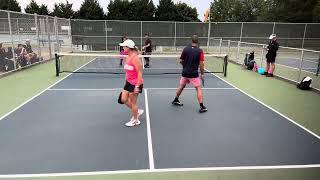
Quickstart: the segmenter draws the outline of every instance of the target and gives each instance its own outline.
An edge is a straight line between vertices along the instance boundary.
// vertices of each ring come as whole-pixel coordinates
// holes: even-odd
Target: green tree
[[[246,0],[239,3],[243,4],[241,6],[241,8],[243,8],[244,13],[241,13],[244,19],[244,21],[250,22],[259,21],[259,17],[262,13],[264,8],[266,5],[266,1],[262,0]]]
[[[39,14],[38,13],[40,9],[39,5],[33,0],[31,0],[30,4],[26,6],[25,11],[27,13],[33,14],[35,13]]]
[[[189,6],[185,3],[181,3],[179,2],[176,6],[177,15],[175,20],[178,21],[182,21],[186,22],[193,21],[198,21],[198,16],[197,9]]]
[[[175,5],[172,0],[160,0],[155,15],[155,19],[161,21],[172,21],[176,20],[177,15],[177,11]]]
[[[107,15],[107,19],[114,20],[128,20],[129,18],[129,12],[128,14],[130,4],[128,0],[111,0],[107,7],[108,11]]]
[[[47,6],[43,4],[39,7],[39,12],[36,14],[43,15],[49,15],[49,11]]]
[[[55,16],[63,18],[73,18],[74,16],[74,11],[72,9],[73,4],[70,4],[67,0],[66,3],[62,3],[56,4],[54,6],[53,12],[50,14],[53,16]]]
[[[150,20],[154,20],[155,7],[152,1],[153,0],[132,0],[130,3],[129,7],[128,16],[128,20],[137,20],[141,21]]]
[[[320,0],[318,0],[317,5],[314,7],[313,12],[313,22],[318,23],[320,23]]]
[[[314,18],[313,17],[314,14],[313,11],[316,6],[317,2],[317,0],[307,0],[303,1],[299,0],[268,0],[267,2],[266,0],[266,5],[262,13],[261,12],[260,20],[265,21],[287,22],[298,23],[308,22],[312,22]]]
[[[40,7],[34,0],[31,0],[30,4],[25,8],[25,12],[28,13],[33,14],[35,13],[39,15],[48,15],[49,13],[49,11],[46,5],[42,4]]]
[[[15,0],[0,0],[0,9],[4,10],[8,10],[13,11],[21,12],[21,8],[17,1]]]
[[[113,0],[115,1],[110,1],[108,8],[107,19],[126,20],[137,20],[141,21],[150,20],[154,20],[155,7],[152,1],[153,0],[133,0],[130,2],[127,0]]]
[[[84,2],[82,3],[80,8],[78,12],[77,13],[77,18],[81,19],[85,19],[98,20],[105,19],[105,15],[102,8],[98,2],[97,0],[84,0]]]
[[[223,22],[227,22],[244,21],[245,17],[243,9],[243,3],[237,0],[215,0],[211,3],[210,14],[210,20],[212,21]]]

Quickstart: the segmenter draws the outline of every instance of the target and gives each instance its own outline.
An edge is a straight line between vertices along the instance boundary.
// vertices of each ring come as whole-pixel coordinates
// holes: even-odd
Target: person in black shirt
[[[4,47],[3,49],[3,45],[0,41],[0,71],[5,71],[6,60],[5,57],[6,53]]]
[[[144,53],[142,54],[147,55],[151,55],[152,51],[152,43],[150,37],[149,39],[149,34],[145,34],[145,39],[146,39],[144,44],[146,44],[143,47]],[[150,66],[150,59],[149,57],[145,57],[144,60],[145,60],[145,64],[144,66],[145,68],[149,68]]]
[[[275,61],[277,54],[277,50],[278,52],[279,45],[277,41],[276,36],[277,35],[273,34],[268,38],[270,39],[269,43],[267,47],[267,51],[268,51],[266,55],[267,62],[265,74],[263,74],[268,76],[266,77],[273,77],[273,73],[275,69]]]
[[[198,36],[193,34],[192,39],[192,44],[187,46],[184,48],[180,58],[180,63],[182,64],[183,68],[182,72],[182,76],[180,80],[180,84],[176,92],[176,96],[172,103],[173,105],[182,106],[183,104],[179,102],[179,97],[187,84],[191,84],[192,86],[196,88],[198,101],[200,106],[200,108],[199,112],[202,113],[207,111],[207,109],[203,104],[203,95],[201,85],[201,80],[200,81],[198,70],[200,66],[200,71],[201,75],[200,76],[202,80],[203,79],[204,73],[204,54],[202,50],[198,46]]]
[[[125,52],[122,46],[120,46],[120,55],[127,55],[127,54],[126,50]],[[123,60],[126,58],[121,56],[120,57],[120,61],[119,66],[122,66],[123,62]],[[121,39],[121,43],[123,43],[126,39],[127,41],[127,37],[125,36],[124,35]]]

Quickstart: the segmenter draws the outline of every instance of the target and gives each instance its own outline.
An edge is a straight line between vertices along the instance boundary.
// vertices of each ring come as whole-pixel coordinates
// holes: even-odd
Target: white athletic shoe
[[[125,124],[127,127],[131,127],[136,126],[141,124],[141,123],[138,119],[136,120],[131,120]]]

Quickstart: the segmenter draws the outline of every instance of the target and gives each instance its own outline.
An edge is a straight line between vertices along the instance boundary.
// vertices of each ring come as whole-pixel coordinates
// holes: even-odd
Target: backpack
[[[310,89],[311,81],[312,83],[312,78],[311,78],[307,76],[308,77],[304,77],[301,81],[302,82],[298,83],[297,88],[301,89],[302,90],[309,90]]]

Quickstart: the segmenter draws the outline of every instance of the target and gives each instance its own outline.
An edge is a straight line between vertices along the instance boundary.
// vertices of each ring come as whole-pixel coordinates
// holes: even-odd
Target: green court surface
[[[248,94],[252,96],[303,126],[319,135],[320,133],[320,123],[319,119],[320,115],[320,94],[310,91],[302,91],[297,89],[293,84],[273,78],[267,78],[251,71],[243,70],[240,66],[229,63],[228,70],[228,75],[224,79]],[[93,180],[104,179],[123,180],[132,179],[167,179],[171,180],[182,179],[189,180],[193,179],[202,180],[250,180],[257,179],[261,180],[268,179],[274,179],[278,180],[282,179],[295,180],[301,179],[316,180],[320,179],[320,168],[307,168],[303,169],[276,169],[254,170],[225,170],[174,172],[145,172],[129,174],[117,174],[101,175],[79,176],[44,177],[20,178],[23,179],[66,179],[70,180],[77,179],[95,179]],[[0,108],[0,117],[1,117],[44,90],[64,76],[55,77],[54,61],[52,61],[0,78],[0,87],[1,91],[0,96],[1,101]]]

